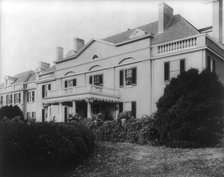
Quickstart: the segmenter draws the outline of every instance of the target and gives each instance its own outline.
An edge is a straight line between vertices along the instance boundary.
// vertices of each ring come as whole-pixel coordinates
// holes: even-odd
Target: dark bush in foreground
[[[13,169],[17,168],[18,169],[47,169],[51,168],[58,169],[73,166],[79,163],[85,158],[93,151],[94,145],[94,135],[91,130],[80,126],[76,124],[56,123],[36,123],[29,125],[22,123],[0,123],[0,144],[1,158],[0,156],[2,166],[0,168]]]
[[[11,106],[12,105],[8,106],[4,106],[0,108],[0,121],[4,120],[3,121],[5,120],[3,119],[8,119],[16,122],[19,119],[23,121],[24,121],[24,118],[23,113],[17,105],[15,106]]]
[[[158,110],[156,114],[156,124],[160,137],[160,142],[165,145],[169,146],[186,147],[194,147],[213,146],[217,144],[220,138],[223,133],[224,111],[224,89],[223,85],[219,82],[216,74],[211,72],[205,71],[199,74],[197,69],[191,69],[191,70],[184,72],[177,77],[171,80],[170,84],[166,86],[163,96],[159,100],[157,104]]]

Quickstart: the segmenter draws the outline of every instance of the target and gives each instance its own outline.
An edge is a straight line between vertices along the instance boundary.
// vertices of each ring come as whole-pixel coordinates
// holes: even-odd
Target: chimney
[[[63,59],[63,48],[61,47],[57,47],[56,50],[56,59],[59,60]]]
[[[213,3],[213,36],[216,41],[220,43],[222,43],[222,39],[223,23],[222,13],[223,5],[223,1],[221,0],[214,0]]]
[[[41,71],[45,71],[50,68],[50,64],[45,62],[39,62],[39,67]]]
[[[79,51],[84,45],[84,40],[79,38],[75,38],[73,39],[74,41],[73,48],[75,52]]]
[[[169,23],[173,16],[173,8],[172,8],[166,4],[165,3],[161,3],[160,5],[159,3],[159,12],[158,16],[159,14],[158,25],[158,33],[162,33],[164,32],[167,25]]]

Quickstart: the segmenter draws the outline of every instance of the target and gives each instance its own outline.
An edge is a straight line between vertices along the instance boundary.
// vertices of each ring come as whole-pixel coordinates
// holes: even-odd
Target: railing
[[[158,54],[161,54],[173,51],[177,51],[183,49],[189,48],[192,47],[197,46],[197,37],[193,37],[193,38],[186,39],[178,41],[173,42],[165,44],[163,44],[156,47],[158,47],[157,52],[158,50]]]
[[[93,85],[85,85],[87,86],[71,87],[65,88],[60,90],[48,91],[46,99],[47,98],[56,97],[60,96],[77,95],[83,94],[94,93],[98,94],[111,96],[118,97],[118,91],[114,89],[102,87],[103,86]]]

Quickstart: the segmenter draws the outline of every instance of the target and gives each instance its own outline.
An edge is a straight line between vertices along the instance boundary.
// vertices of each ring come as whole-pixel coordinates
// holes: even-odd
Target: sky
[[[154,0],[96,0],[9,0],[0,0],[0,82],[4,81],[4,77],[7,75],[13,76],[17,73],[29,70],[35,70],[38,66],[39,61],[49,62],[52,66],[56,58],[56,47],[60,46],[64,48],[64,53],[73,48],[73,38],[77,37],[84,39],[86,43],[93,38],[96,39],[101,39],[111,35],[125,31],[129,29],[150,23],[158,20],[158,4],[164,2],[171,6],[174,10],[174,14],[180,14],[192,24],[198,28],[201,28],[212,25],[212,5],[209,0]]]

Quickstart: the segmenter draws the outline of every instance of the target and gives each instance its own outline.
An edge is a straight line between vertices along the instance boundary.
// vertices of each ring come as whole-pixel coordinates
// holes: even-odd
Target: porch
[[[118,109],[119,97],[115,90],[111,89],[106,89],[102,87],[90,85],[87,87],[72,88],[55,91],[50,91],[43,104],[42,115],[42,121],[49,121],[64,122],[68,121],[70,116],[78,114],[83,117],[92,118],[93,114],[103,113],[107,119],[116,119],[118,115]]]

